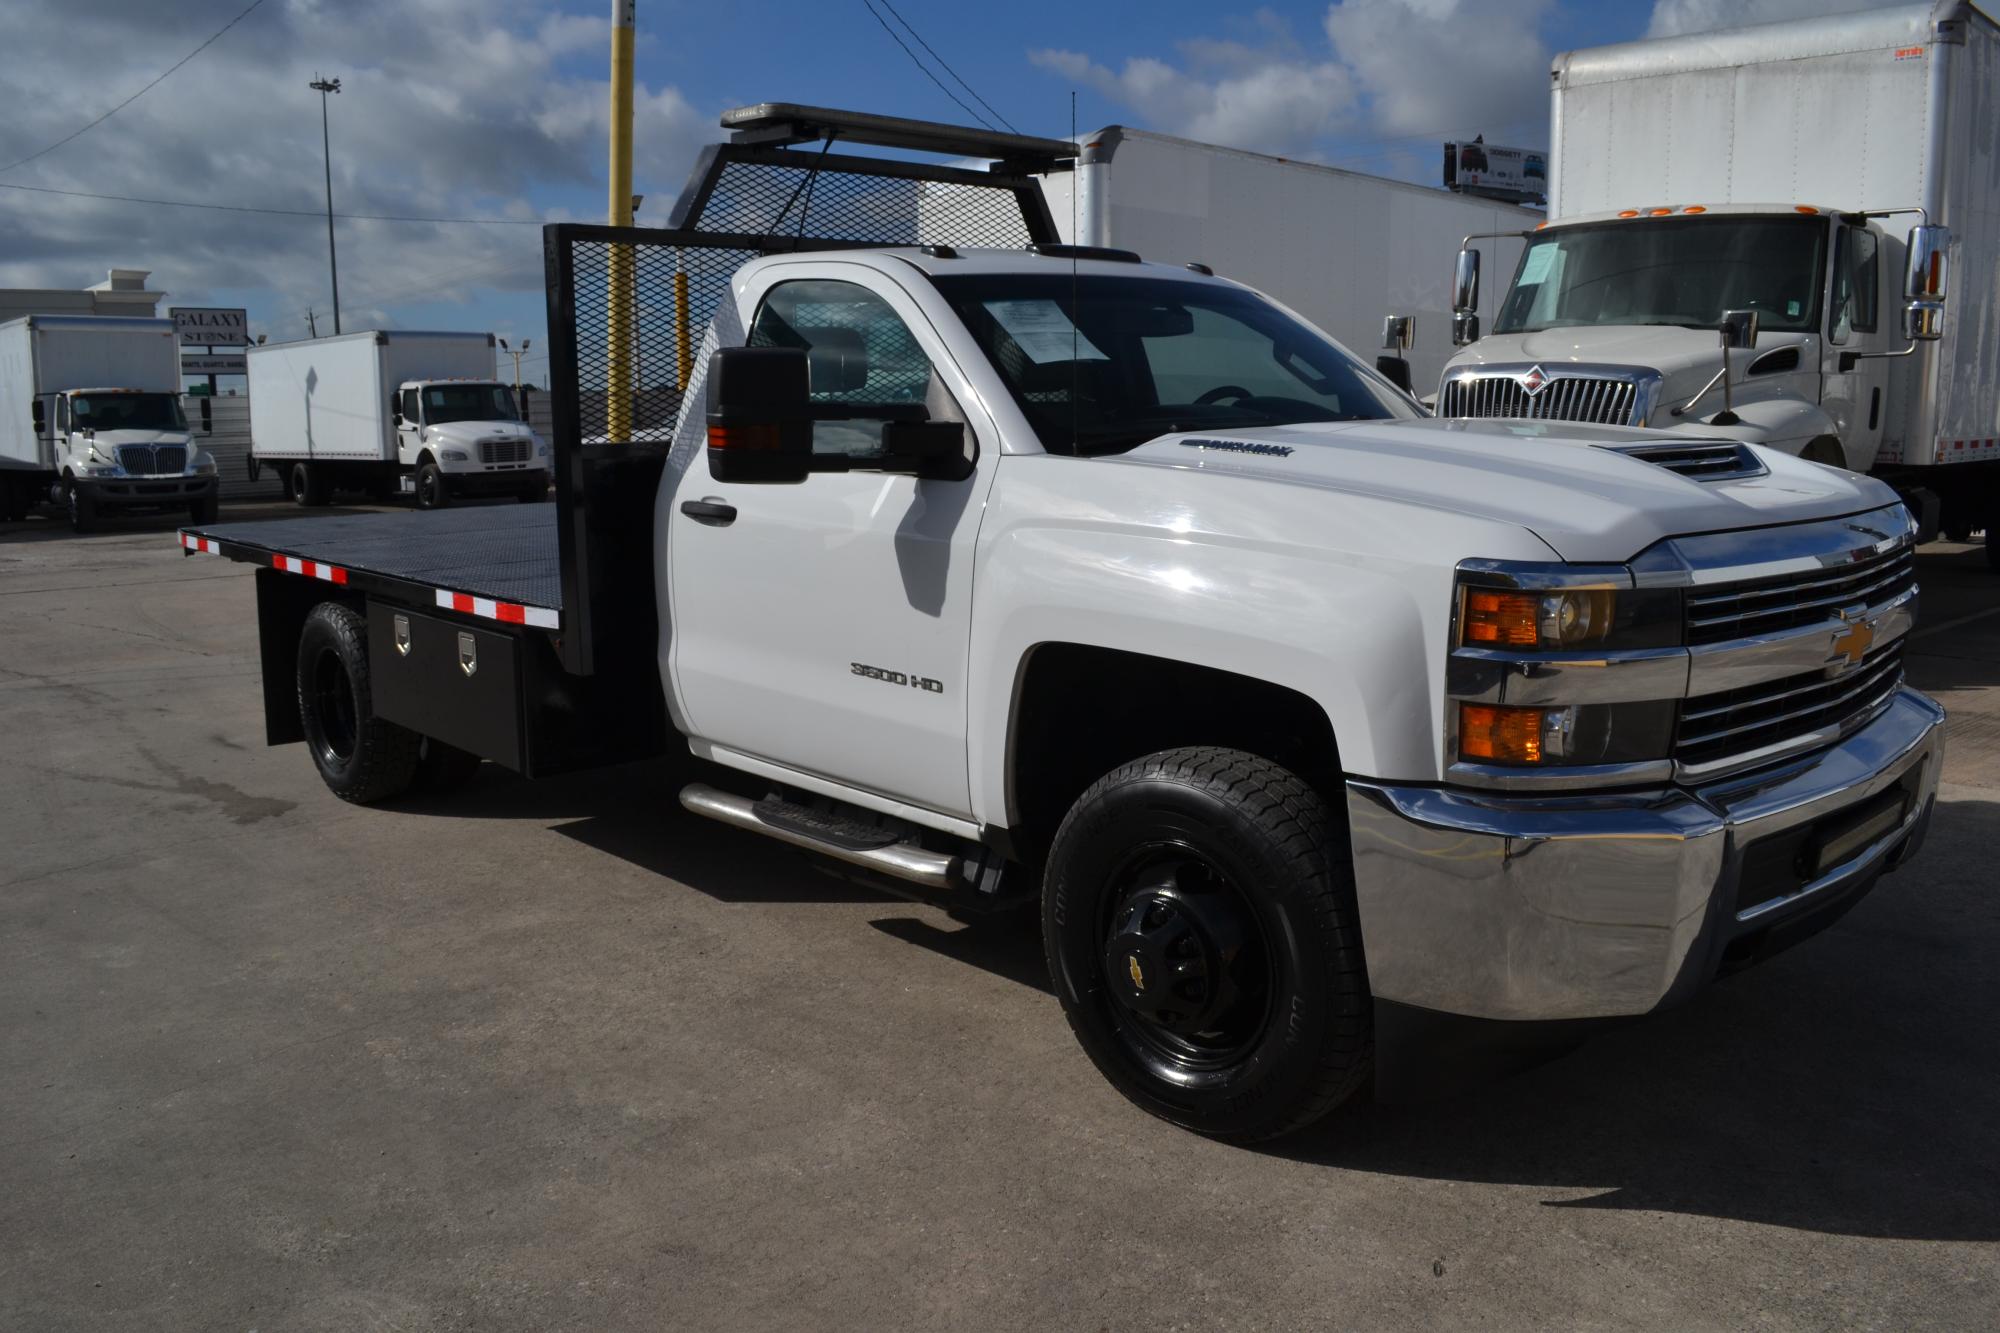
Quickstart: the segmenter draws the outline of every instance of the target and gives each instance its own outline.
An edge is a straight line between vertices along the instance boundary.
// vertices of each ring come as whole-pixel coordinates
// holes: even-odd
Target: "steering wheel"
[[[1212,405],[1226,398],[1249,398],[1254,396],[1249,390],[1235,385],[1224,385],[1212,389],[1200,395],[1195,401],[1195,405]]]

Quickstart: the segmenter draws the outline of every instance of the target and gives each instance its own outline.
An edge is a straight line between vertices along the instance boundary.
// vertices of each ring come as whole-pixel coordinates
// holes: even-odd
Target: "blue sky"
[[[253,327],[279,341],[305,336],[308,306],[328,331],[324,223],[309,216],[219,212],[80,197],[110,194],[310,212],[323,206],[317,96],[303,86],[317,72],[344,80],[331,106],[336,211],[516,219],[510,226],[339,221],[344,327],[486,328],[543,341],[538,220],[603,217],[609,0],[267,0],[153,90],[70,144],[6,170],[133,92],[236,16],[249,0],[70,0],[65,5],[4,6],[0,47],[20,56],[0,97],[0,186],[0,217],[0,286],[85,286],[113,266],[150,267],[173,303],[248,305]],[[1183,0],[1146,4],[941,4],[919,0],[738,3],[639,0],[636,186],[650,200],[640,222],[661,221],[698,145],[718,137],[717,114],[748,101],[786,100],[961,122],[971,120],[883,29],[886,21],[956,95],[980,108],[896,21],[898,13],[1004,119],[1025,133],[1066,135],[1072,89],[1081,130],[1121,123],[1433,183],[1439,139],[1485,133],[1492,142],[1545,145],[1548,58],[1563,49],[1863,5],[1860,0],[1340,0],[1233,8]]]

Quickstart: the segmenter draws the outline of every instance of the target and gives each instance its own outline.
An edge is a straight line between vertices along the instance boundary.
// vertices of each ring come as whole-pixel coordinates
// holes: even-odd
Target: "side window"
[[[1835,267],[1835,285],[1829,319],[1829,340],[1836,344],[1845,344],[1854,332],[1873,333],[1877,327],[1878,280],[1877,237],[1867,228],[1849,226],[1841,229]]]
[[[66,434],[69,430],[69,400],[67,395],[61,395],[56,398],[56,430],[58,434]]]
[[[406,424],[415,425],[419,420],[419,395],[417,389],[406,389],[401,392],[402,405],[401,412]]]
[[[811,402],[821,409],[842,409],[841,417],[814,422],[814,453],[866,458],[881,454],[883,423],[888,420],[922,420],[933,380],[931,364],[907,326],[879,296],[856,284],[835,280],[809,279],[780,283],[764,299],[749,330],[748,345],[800,348],[808,354]]]

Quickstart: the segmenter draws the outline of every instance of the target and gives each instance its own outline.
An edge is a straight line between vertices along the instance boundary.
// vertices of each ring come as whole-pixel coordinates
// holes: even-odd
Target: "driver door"
[[[966,752],[966,688],[974,539],[998,454],[997,433],[927,318],[908,294],[871,268],[808,260],[765,270],[766,286],[743,297],[751,344],[806,347],[813,404],[845,416],[814,423],[814,453],[848,455],[854,471],[814,473],[799,485],[716,483],[703,448],[691,460],[668,513],[671,650],[679,703],[698,754],[719,749],[948,815],[970,815]],[[962,420],[978,464],[964,480],[922,479],[866,469],[880,454],[882,421],[922,405],[933,420]]]
[[[1827,323],[1828,333],[1822,367],[1821,407],[1836,422],[1848,467],[1863,472],[1872,466],[1880,446],[1890,362],[1875,354],[1850,358],[1853,353],[1878,353],[1886,349],[1894,323],[1882,319],[1879,296],[1880,259],[1876,233],[1865,226],[1842,225],[1837,231]]]
[[[420,451],[421,442],[420,391],[414,388],[401,390],[399,394],[399,418],[396,423],[398,456],[403,463],[413,465]]]

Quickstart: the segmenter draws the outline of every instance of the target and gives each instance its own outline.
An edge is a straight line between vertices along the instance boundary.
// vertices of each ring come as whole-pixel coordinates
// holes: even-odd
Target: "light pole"
[[[524,339],[518,349],[510,347],[506,338],[502,337],[498,340],[500,347],[512,356],[514,364],[514,377],[515,397],[517,408],[521,402],[521,383],[520,366],[523,355],[530,349],[531,339]]]
[[[334,332],[338,336],[341,331],[338,290],[330,164],[330,141],[328,132],[327,95],[340,93],[340,79],[322,79],[316,74],[315,79],[308,86],[322,94],[323,152],[325,156],[325,177],[330,274],[332,286]]]

